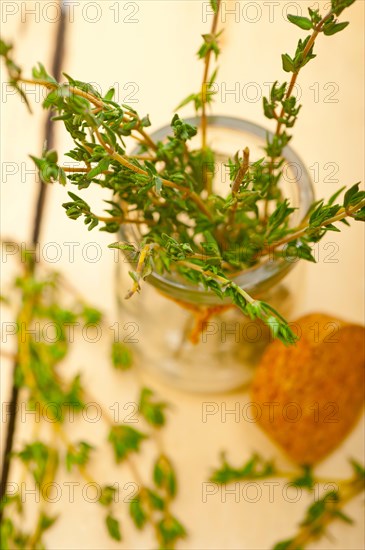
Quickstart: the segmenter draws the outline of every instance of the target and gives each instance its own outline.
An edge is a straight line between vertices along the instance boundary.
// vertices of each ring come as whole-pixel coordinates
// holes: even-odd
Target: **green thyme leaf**
[[[128,370],[132,366],[133,362],[133,357],[130,349],[122,342],[113,342],[112,347],[112,361],[113,365],[116,369],[123,370]]]
[[[112,539],[119,541],[122,539],[120,529],[119,521],[115,518],[112,515],[108,514],[105,519],[108,532]]]
[[[156,427],[162,427],[165,423],[165,417],[164,410],[167,405],[165,402],[157,402],[153,399],[154,397],[154,393],[151,389],[147,388],[142,388],[140,398],[139,404],[140,412],[147,422],[152,425]]]
[[[115,456],[117,462],[123,461],[129,453],[134,452],[138,452],[142,441],[147,438],[147,435],[129,426],[121,425],[113,426],[109,434],[109,440],[113,447]]]
[[[130,515],[135,525],[139,529],[143,529],[147,521],[147,514],[144,509],[142,505],[141,495],[139,494],[130,502],[129,509]]]
[[[309,19],[305,17],[292,15],[287,15],[288,20],[302,29],[307,30],[312,29],[313,25],[312,21]]]
[[[90,458],[90,453],[93,448],[94,447],[86,442],[81,441],[72,448],[67,451],[66,458],[66,467],[68,471],[71,471],[74,465],[83,466],[87,464]]]
[[[160,455],[155,464],[153,472],[153,477],[155,484],[158,488],[163,489],[172,497],[176,496],[177,490],[177,481],[175,472],[171,462],[165,455]]]

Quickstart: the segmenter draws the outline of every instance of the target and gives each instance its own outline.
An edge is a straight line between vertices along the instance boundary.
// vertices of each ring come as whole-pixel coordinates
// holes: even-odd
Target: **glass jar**
[[[134,328],[134,347],[137,366],[147,371],[159,379],[184,390],[202,392],[217,392],[233,390],[249,381],[265,347],[270,339],[269,329],[260,322],[250,320],[226,300],[221,301],[213,292],[177,278],[170,274],[163,275],[153,272],[145,282],[140,293],[123,302],[125,316]],[[225,164],[237,152],[249,146],[251,162],[264,156],[263,147],[266,140],[267,130],[253,123],[235,118],[223,116],[209,116],[208,121],[208,136],[209,144],[216,154],[218,161],[214,168],[214,190],[227,195],[230,188],[229,174]],[[279,310],[284,316],[290,314],[293,295],[282,281],[295,264],[292,258],[268,259],[258,265],[239,274],[234,280],[254,298],[267,301]],[[297,225],[305,218],[314,199],[313,189],[309,175],[301,160],[291,147],[287,146],[284,151],[285,164],[281,186],[284,194],[297,209],[293,215],[292,224]],[[135,226],[125,225],[122,229],[121,240],[137,243],[140,236]],[[156,141],[163,140],[171,131],[170,126],[165,126],[150,136]],[[130,287],[131,281],[128,275],[128,269],[124,269],[117,285],[122,285],[123,291]],[[198,127],[200,119],[194,117],[183,120]],[[194,139],[199,147],[199,133]]]

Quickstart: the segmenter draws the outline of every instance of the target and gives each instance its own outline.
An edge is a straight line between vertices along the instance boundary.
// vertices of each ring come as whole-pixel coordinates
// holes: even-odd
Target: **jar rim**
[[[231,280],[254,296],[266,290],[284,277],[293,266],[295,262],[284,258],[279,258],[269,259],[241,272]],[[195,285],[153,271],[148,277],[147,282],[164,293],[185,301],[196,303],[217,304],[217,296],[209,290],[205,289],[200,285]],[[300,157],[290,145],[286,145],[282,155],[288,163],[296,165],[299,169],[299,177],[293,182],[298,193],[298,203],[297,215],[300,223],[306,218],[315,197],[311,178],[307,169]],[[265,140],[274,136],[273,132],[253,122],[236,117],[221,115],[211,115],[206,117],[208,126],[220,127],[230,130],[235,130],[244,132]],[[151,138],[156,141],[162,141],[171,131],[171,125],[168,124],[151,133]],[[199,126],[200,117],[183,118],[186,123]],[[123,233],[129,230],[136,236],[135,228],[129,225],[121,229]]]

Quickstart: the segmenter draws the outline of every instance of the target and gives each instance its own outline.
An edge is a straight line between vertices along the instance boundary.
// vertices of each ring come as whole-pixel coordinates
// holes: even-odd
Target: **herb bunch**
[[[365,487],[365,470],[363,466],[353,459],[349,460],[353,475],[347,479],[328,479],[316,476],[312,468],[304,465],[299,469],[287,472],[279,469],[273,460],[267,460],[260,455],[256,453],[240,467],[234,467],[227,460],[224,453],[221,458],[222,466],[213,472],[210,481],[221,485],[252,480],[258,481],[273,478],[286,479],[289,485],[305,490],[314,496],[314,502],[308,507],[295,535],[274,545],[272,550],[302,550],[310,543],[328,534],[328,527],[332,522],[339,520],[351,525],[353,521],[343,510],[344,506],[351,500],[364,491]],[[315,486],[323,486],[324,495],[320,497],[315,495]]]
[[[56,151],[44,149],[41,157],[32,157],[44,182],[70,183],[80,192],[96,184],[113,195],[103,215],[97,214],[79,193],[69,192],[69,200],[62,205],[71,220],[82,218],[89,231],[98,226],[102,232],[117,233],[125,223],[138,226],[140,237],[138,245],[128,242],[119,242],[109,245],[125,252],[136,267],[130,273],[133,282],[127,298],[140,291],[141,282],[154,270],[161,274],[172,273],[216,294],[219,299],[227,298],[245,314],[268,324],[274,335],[285,343],[295,342],[295,336],[281,315],[268,304],[252,297],[234,282],[234,276],[241,271],[256,265],[271,255],[275,258],[300,258],[314,262],[311,246],[325,236],[328,231],[340,231],[341,224],[347,225],[350,218],[365,221],[365,193],[360,190],[357,182],[340,197],[346,188],[339,189],[328,201],[316,201],[298,227],[290,223],[295,208],[283,194],[281,187],[285,162],[285,146],[290,142],[292,129],[301,109],[293,92],[300,71],[315,57],[314,46],[319,35],[330,36],[344,30],[348,23],[338,21],[338,17],[356,0],[331,0],[331,10],[326,14],[309,8],[309,17],[289,16],[289,21],[308,34],[299,40],[293,55],[282,54],[283,70],[292,76],[289,82],[274,82],[269,97],[263,99],[264,116],[277,124],[273,135],[268,135],[263,158],[251,160],[249,149],[242,143],[242,151],[233,151],[228,163],[231,187],[221,196],[214,187],[214,165],[217,153],[209,145],[207,109],[214,100],[213,84],[217,74],[218,66],[212,67],[212,60],[219,57],[221,32],[218,28],[221,0],[210,0],[214,14],[211,32],[204,35],[198,54],[204,65],[202,84],[199,92],[191,94],[180,104],[179,108],[192,103],[200,120],[201,145],[196,145],[198,129],[175,114],[171,122],[171,133],[166,140],[155,142],[148,133],[149,116],[142,116],[129,106],[115,102],[113,88],[103,97],[94,87],[65,74],[66,82],[58,83],[41,64],[34,68],[31,79],[23,78],[21,70],[12,58],[10,45],[1,42],[1,53],[8,69],[10,83],[24,95],[22,84],[30,83],[45,87],[49,92],[42,105],[55,113],[53,120],[63,122],[74,143],[74,148],[65,154],[76,164],[72,167],[60,165]],[[138,146],[136,153],[128,154],[130,142]]]
[[[177,478],[172,462],[163,450],[160,438],[157,433],[165,425],[167,403],[159,401],[151,389],[142,387],[138,400],[138,422],[144,427],[142,431],[125,422],[120,423],[92,396],[84,385],[80,374],[70,378],[65,371],[65,360],[75,339],[69,337],[70,327],[87,326],[102,323],[101,313],[83,301],[60,274],[35,265],[34,250],[30,248],[23,253],[21,261],[22,270],[2,300],[5,305],[16,304],[18,309],[13,337],[16,341],[14,354],[10,354],[16,365],[16,382],[27,411],[35,411],[33,426],[29,426],[30,437],[11,454],[11,463],[18,461],[23,466],[19,484],[9,483],[0,504],[2,515],[0,530],[1,548],[5,550],[45,548],[44,535],[60,517],[51,512],[50,502],[55,502],[51,493],[62,469],[79,476],[98,490],[97,503],[103,512],[106,529],[112,539],[119,541],[123,538],[121,515],[128,513],[137,529],[152,527],[158,548],[174,548],[177,541],[186,536],[186,530],[172,512],[172,502],[177,494]],[[93,463],[98,453],[96,446],[85,439],[73,442],[68,435],[68,420],[80,417],[88,402],[97,403],[103,420],[107,425],[106,440],[110,446],[117,464],[128,468],[138,489],[130,499],[126,510],[120,505],[119,484],[108,485],[93,476]],[[143,442],[150,439],[155,441],[157,452],[152,465],[151,480],[146,484],[134,461],[134,455],[142,451]],[[131,350],[122,342],[114,341],[112,345],[111,358],[114,368],[123,371],[132,366]],[[29,485],[36,486],[38,513],[30,531],[24,528],[27,518],[26,495]],[[49,328],[54,328],[54,334],[50,334]]]

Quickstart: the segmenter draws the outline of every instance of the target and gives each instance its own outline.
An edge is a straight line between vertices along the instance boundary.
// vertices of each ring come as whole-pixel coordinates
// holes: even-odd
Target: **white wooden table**
[[[69,2],[67,54],[63,69],[76,78],[95,83],[104,91],[116,84],[119,101],[131,102],[141,113],[149,113],[155,129],[168,122],[179,101],[199,87],[203,65],[194,59],[203,33],[208,31],[210,18],[202,1],[179,1],[87,2]],[[202,422],[203,402],[213,401],[229,409],[246,404],[250,397],[239,392],[226,395],[187,395],[149,381],[173,405],[163,440],[179,471],[180,493],[173,509],[188,527],[191,536],[179,546],[185,549],[268,549],[274,543],[293,534],[309,501],[305,494],[296,503],[281,485],[276,487],[273,500],[268,486],[261,486],[262,493],[256,503],[254,491],[225,495],[223,491],[204,497],[204,484],[222,449],[227,450],[230,460],[239,466],[255,450],[286,465],[285,459],[257,426],[242,419],[238,424],[232,414],[222,423],[219,413]],[[300,75],[299,84],[304,106],[301,111],[292,145],[298,151],[314,177],[317,196],[329,196],[338,188],[364,179],[363,87],[364,83],[362,64],[364,2],[360,0],[345,15],[351,26],[335,37],[320,37],[316,50],[318,57]],[[218,82],[220,104],[215,107],[216,113],[238,116],[264,125],[261,96],[269,91],[267,83],[287,78],[281,68],[280,53],[292,53],[302,31],[286,22],[284,14],[314,3],[307,2],[225,2],[226,25]],[[37,155],[42,147],[42,115],[38,95],[34,116],[29,115],[17,97],[3,83],[1,104],[2,126],[2,235],[24,243],[29,237],[37,188],[29,153]],[[81,223],[68,221],[60,205],[66,199],[66,189],[54,185],[49,191],[41,246],[57,243],[62,256],[52,266],[64,273],[80,291],[105,312],[111,326],[116,320],[113,287],[113,256],[106,247],[113,237],[99,232],[87,233]],[[331,236],[321,243],[319,263],[305,267],[296,314],[321,310],[357,322],[363,322],[364,234],[361,224],[353,224],[352,228],[335,235],[336,248],[331,249]],[[62,498],[51,509],[63,515],[45,538],[50,549],[152,548],[154,544],[151,531],[136,533],[122,504],[119,513],[124,519],[124,544],[114,544],[106,535],[99,508],[83,499],[83,484],[77,476],[65,475],[60,479]],[[49,65],[52,52],[50,48],[56,13],[52,2],[4,2],[2,6],[2,36],[15,42],[17,59],[28,74],[37,60]],[[67,365],[70,375],[81,367],[85,382],[106,408],[135,401],[139,387],[133,374],[120,375],[112,370],[108,358],[110,339],[108,334],[97,346],[79,341]],[[102,442],[107,430],[103,423],[80,422],[70,426],[70,436],[88,438],[100,447],[92,466],[98,479],[123,484],[134,481],[124,467],[114,467],[110,451]],[[359,497],[348,506],[348,512],[356,521],[355,527],[339,522],[330,528],[334,540],[323,540],[311,545],[312,549],[362,549],[364,540],[363,497]],[[363,418],[340,448],[318,467],[318,473],[337,477],[350,475],[348,456],[364,461]],[[4,359],[1,375],[3,401],[9,400],[10,366]],[[146,443],[146,451],[137,461],[147,477],[154,446]],[[57,135],[59,151],[66,151],[69,141],[60,125]],[[18,444],[26,437],[28,426],[22,422],[17,432]],[[92,188],[87,194],[93,205],[102,205],[100,197]],[[75,488],[74,503],[69,500],[69,481],[79,483]],[[5,282],[11,275],[11,261],[2,265]],[[100,251],[101,258],[93,264],[90,243]],[[74,262],[70,260],[70,244],[76,242]],[[5,426],[2,422],[2,441],[5,435]],[[16,470],[9,477],[16,482]],[[129,496],[126,488],[121,496]]]

